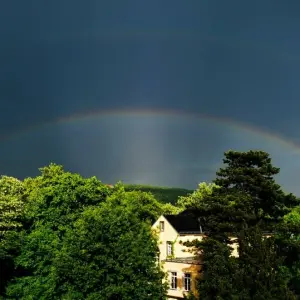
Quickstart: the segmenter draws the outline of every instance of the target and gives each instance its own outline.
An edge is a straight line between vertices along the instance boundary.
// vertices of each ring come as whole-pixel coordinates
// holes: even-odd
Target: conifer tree
[[[275,229],[276,224],[283,220],[283,216],[297,203],[297,198],[290,194],[286,195],[273,177],[279,173],[279,168],[273,167],[269,154],[262,151],[253,151],[243,152],[229,151],[225,153],[224,166],[217,173],[217,178],[213,181],[219,188],[202,200],[194,211],[205,229],[206,237],[201,243],[186,243],[187,246],[196,246],[197,253],[201,253],[204,265],[203,273],[198,286],[201,299],[288,299],[294,299],[293,293],[288,289],[289,272],[282,264],[282,259],[277,255],[273,239],[266,239],[264,231]],[[228,249],[234,245],[233,241],[237,242],[239,256],[235,259],[228,255]],[[251,285],[252,275],[255,281]],[[226,289],[230,291],[230,295],[226,293]],[[218,281],[219,289],[215,288]],[[219,250],[215,250],[217,244]]]
[[[247,201],[247,212],[254,215],[254,224],[249,224],[254,225],[258,223],[262,224],[261,219],[266,223],[279,221],[287,212],[287,209],[297,202],[295,197],[291,194],[287,195],[283,192],[280,186],[276,182],[274,176],[279,174],[280,169],[273,166],[269,154],[263,151],[258,151],[238,152],[230,150],[231,151],[226,152],[223,161],[225,167],[220,169],[217,173],[217,177],[214,182],[222,188],[219,191],[219,196],[231,194],[241,193],[250,197],[251,201],[249,206]]]

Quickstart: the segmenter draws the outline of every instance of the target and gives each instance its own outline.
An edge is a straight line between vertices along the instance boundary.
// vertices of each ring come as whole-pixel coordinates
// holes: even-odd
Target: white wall
[[[196,239],[202,239],[203,235],[198,234],[192,235],[179,235],[178,233],[168,221],[164,216],[161,216],[154,224],[152,228],[157,229],[158,234],[159,238],[160,260],[163,260],[167,258],[167,243],[168,241],[173,242],[175,242],[173,249],[174,249],[174,257],[190,257],[195,255],[185,250],[188,250],[188,248],[180,244],[180,241],[184,242],[188,241],[192,241]],[[161,221],[163,221],[165,225],[164,231],[160,233],[159,226]]]
[[[157,232],[159,240],[160,261],[167,259],[167,241],[175,242],[173,249],[174,250],[173,257],[178,258],[191,257],[196,255],[184,250],[188,250],[188,248],[180,244],[180,242],[192,241],[196,239],[200,240],[204,239],[202,234],[186,235],[179,235],[177,231],[173,227],[164,216],[160,216],[157,221],[153,224],[152,228]],[[168,273],[172,271],[177,272],[177,277],[181,279],[186,271],[194,273],[193,278],[197,272],[198,267],[200,266],[181,263],[165,262],[163,266],[164,271]],[[180,286],[177,290],[168,290],[168,295],[172,296],[183,297],[183,293],[182,286],[179,284],[177,285]],[[237,244],[232,245],[234,249],[232,255],[237,256]],[[164,230],[165,231],[161,232],[159,227],[162,220],[164,223]]]
[[[168,296],[183,297],[183,295],[188,292],[184,292],[184,286],[183,281],[184,273],[186,272],[190,273],[192,277],[190,278],[192,279],[191,286],[192,290],[195,290],[195,284],[197,275],[200,268],[200,266],[196,265],[186,264],[182,263],[178,263],[166,262],[164,266],[165,271],[168,272],[168,279],[170,283],[171,281],[171,276],[170,272],[176,272],[177,274],[177,288],[176,290],[170,289],[168,291]]]
[[[203,240],[203,234],[179,235],[178,233],[168,221],[164,216],[160,216],[157,221],[153,224],[152,228],[157,230],[159,240],[160,260],[165,260],[167,257],[167,242],[169,241],[173,242],[176,241],[173,248],[174,252],[174,257],[190,257],[195,255],[187,251],[188,247],[183,246],[180,242],[192,241],[197,239],[198,240]],[[237,257],[238,253],[237,245],[236,243],[232,245],[233,249],[234,247],[232,255]],[[159,227],[160,221],[163,221],[165,227],[163,232],[160,232]],[[235,238],[230,238],[233,239]]]
[[[175,241],[178,234],[176,230],[171,226],[164,216],[160,216],[153,226],[151,227],[157,230],[159,238],[159,244],[160,256],[160,260],[162,260],[166,259],[167,255],[167,241]],[[159,226],[161,221],[165,222],[164,223],[164,231],[162,232],[160,232],[160,230]]]

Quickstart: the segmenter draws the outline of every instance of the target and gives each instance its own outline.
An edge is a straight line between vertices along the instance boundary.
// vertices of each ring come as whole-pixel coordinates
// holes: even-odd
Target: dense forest
[[[0,179],[0,299],[44,299],[89,300],[166,299],[167,285],[163,283],[164,272],[157,262],[159,240],[150,226],[162,214],[177,214],[188,208],[205,226],[205,238],[201,241],[190,241],[185,244],[205,263],[196,286],[201,299],[239,299],[243,300],[300,299],[300,211],[299,200],[295,195],[284,192],[275,179],[280,170],[272,164],[269,154],[262,151],[243,152],[229,151],[224,154],[224,165],[217,173],[212,183],[200,183],[195,191],[178,189],[116,184],[112,186],[102,182],[96,177],[84,178],[80,174],[67,172],[62,166],[54,164],[41,168],[39,176],[22,180],[3,175]],[[238,257],[231,256],[232,235],[238,244]],[[188,299],[197,299],[196,295],[190,294]]]
[[[161,187],[152,186],[146,185],[126,184],[124,187],[126,191],[137,191],[150,192],[155,198],[157,200],[162,203],[168,203],[175,204],[178,198],[182,196],[186,196],[193,193],[193,191],[191,190],[181,188]]]

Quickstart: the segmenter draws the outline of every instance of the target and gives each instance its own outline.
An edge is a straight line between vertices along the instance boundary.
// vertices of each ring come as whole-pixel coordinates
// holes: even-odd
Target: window
[[[170,289],[177,289],[177,272],[171,272],[171,278]]]
[[[173,255],[172,242],[168,241],[167,242],[167,256],[172,256]]]
[[[184,276],[184,290],[186,291],[190,291],[191,289],[191,274],[189,273],[185,273]]]
[[[164,232],[164,221],[160,221],[160,231],[163,232]]]

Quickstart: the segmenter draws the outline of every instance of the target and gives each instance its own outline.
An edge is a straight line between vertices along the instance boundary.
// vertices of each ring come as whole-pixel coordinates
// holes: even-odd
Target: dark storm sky
[[[278,1],[274,0],[246,1],[199,1],[130,1],[68,0],[52,1],[1,1],[0,8],[0,102],[0,136],[7,136],[27,126],[84,111],[107,109],[154,108],[175,109],[213,115],[241,121],[269,130],[296,141],[300,140],[299,128],[300,90],[300,1]],[[103,146],[100,142],[91,139],[85,147],[97,149],[96,153],[78,156],[81,162],[72,163],[70,150],[66,145],[66,140],[76,140],[76,133],[59,128],[46,138],[45,132],[29,141],[22,138],[13,145],[1,138],[0,172],[16,176],[32,175],[37,168],[54,160],[89,175],[96,172],[91,166],[96,158],[100,159]],[[198,137],[203,147],[195,145],[183,150],[171,139],[172,134],[167,133],[160,140],[169,140],[178,153],[156,154],[161,159],[152,161],[151,166],[168,162],[165,169],[180,158],[185,162],[184,155],[191,156],[191,161],[201,165],[199,157],[214,161],[217,155],[220,159],[226,147],[235,148],[237,141],[231,144],[223,133],[219,138],[207,136]],[[106,153],[110,153],[115,161],[114,167],[103,164],[99,176],[109,180],[123,179],[118,176],[137,182],[148,180],[139,177],[139,172],[126,177],[126,170],[132,170],[131,165],[126,163],[127,156],[123,153],[122,160],[111,143]],[[163,173],[153,168],[150,183],[157,177],[163,183],[189,186],[207,178],[194,173],[190,185],[175,172]],[[188,140],[195,140],[192,130],[181,133]],[[145,163],[151,155],[151,150],[147,157],[141,155],[140,161]],[[107,131],[103,131],[102,135],[108,136],[111,125],[107,125]],[[178,181],[166,180],[170,176],[178,176]],[[164,120],[164,128],[170,126],[170,120]],[[283,158],[279,163],[282,168],[286,162]],[[207,153],[215,152],[213,160]],[[118,168],[121,164],[124,170],[120,173]],[[80,146],[75,143],[73,150]],[[286,175],[285,181],[292,180]],[[124,139],[123,144],[130,143]]]

